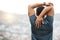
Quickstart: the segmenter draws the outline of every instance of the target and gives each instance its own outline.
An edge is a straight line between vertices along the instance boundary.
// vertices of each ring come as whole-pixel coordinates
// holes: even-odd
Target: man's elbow
[[[49,6],[51,7],[46,7],[47,10],[49,10],[53,9],[53,6]]]
[[[49,9],[53,9],[53,6],[50,6]]]

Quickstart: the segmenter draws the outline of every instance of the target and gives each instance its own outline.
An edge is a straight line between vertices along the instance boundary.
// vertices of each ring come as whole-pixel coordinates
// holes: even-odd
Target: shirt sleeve
[[[43,24],[53,24],[53,16],[46,15],[46,16],[43,21]]]
[[[53,24],[53,16],[51,16],[47,15],[47,21],[51,24]]]

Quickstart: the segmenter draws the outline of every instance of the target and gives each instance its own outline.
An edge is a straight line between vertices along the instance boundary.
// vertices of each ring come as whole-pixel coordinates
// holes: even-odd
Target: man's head
[[[45,7],[41,6],[37,8],[36,11],[37,16],[39,16],[39,15],[42,11],[44,8]]]

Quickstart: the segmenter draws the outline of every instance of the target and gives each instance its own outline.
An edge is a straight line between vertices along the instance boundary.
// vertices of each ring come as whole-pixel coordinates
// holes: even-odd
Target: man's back
[[[30,17],[30,19],[32,31],[33,34],[40,35],[40,36],[43,35],[43,36],[49,34],[51,31],[52,33],[53,27],[53,16],[49,16],[47,15],[46,19],[45,17],[41,26],[38,27],[40,28],[37,28],[35,23],[36,19],[36,16],[34,15]]]
[[[31,30],[32,28],[31,32],[32,30],[32,40],[52,40],[53,27],[53,21],[54,11],[52,7],[53,6],[47,6],[47,7],[43,9],[38,17],[35,16],[35,12],[30,12],[32,15],[29,16],[30,21],[31,25]],[[40,24],[40,26],[39,23],[41,23],[41,18],[42,16],[43,20],[42,24]],[[40,28],[37,28],[36,24],[38,24],[39,25],[38,27]],[[32,10],[35,8],[33,5]],[[43,16],[47,15],[46,16],[46,17]],[[35,6],[36,6],[36,5],[35,4]],[[33,7],[34,7],[34,8],[33,9]]]

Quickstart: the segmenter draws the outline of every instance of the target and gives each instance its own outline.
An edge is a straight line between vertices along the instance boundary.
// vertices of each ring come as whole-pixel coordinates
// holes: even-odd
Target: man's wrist
[[[44,17],[38,16],[38,18],[42,18]]]

